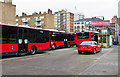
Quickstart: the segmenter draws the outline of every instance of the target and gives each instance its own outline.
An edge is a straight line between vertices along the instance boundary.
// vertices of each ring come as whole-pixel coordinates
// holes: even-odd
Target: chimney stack
[[[4,0],[4,2],[8,4],[12,4],[12,0]]]
[[[52,14],[52,10],[48,9],[48,14]]]

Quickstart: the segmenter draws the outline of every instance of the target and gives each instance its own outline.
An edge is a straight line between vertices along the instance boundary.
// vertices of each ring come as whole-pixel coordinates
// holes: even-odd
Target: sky
[[[16,13],[17,15],[21,15],[23,11],[24,12],[28,14],[31,14],[35,12],[40,12],[38,11],[45,12],[43,11],[47,12],[48,9],[50,9],[54,12],[52,13],[59,11],[63,9],[73,13],[77,12],[81,13],[85,15],[85,18],[93,17],[98,16],[104,16],[105,20],[111,20],[114,15],[118,15],[118,3],[120,0],[12,0],[14,5],[16,5]],[[75,11],[75,7],[76,5],[76,9]],[[0,0],[0,1],[4,1],[2,0]]]

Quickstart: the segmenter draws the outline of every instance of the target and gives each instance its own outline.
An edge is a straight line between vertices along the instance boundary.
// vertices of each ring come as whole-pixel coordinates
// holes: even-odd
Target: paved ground
[[[2,74],[5,75],[118,75],[118,47],[114,46],[110,48],[103,49],[102,52],[98,53],[94,55],[95,54],[78,54],[76,48],[66,48],[49,51],[45,53],[40,53],[35,55],[31,55],[19,57],[12,57],[3,59],[2,64]]]

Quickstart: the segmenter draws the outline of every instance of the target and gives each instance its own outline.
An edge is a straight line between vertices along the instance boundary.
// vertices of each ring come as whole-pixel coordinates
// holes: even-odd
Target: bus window
[[[4,26],[4,28],[2,30],[2,43],[17,43],[17,29],[13,27],[8,27]]]
[[[82,33],[77,33],[77,39],[82,39]]]
[[[88,39],[89,37],[89,32],[84,32],[82,38],[83,39]]]
[[[89,32],[82,32],[84,33],[80,32],[82,33],[77,33],[77,39],[88,39],[89,37]]]

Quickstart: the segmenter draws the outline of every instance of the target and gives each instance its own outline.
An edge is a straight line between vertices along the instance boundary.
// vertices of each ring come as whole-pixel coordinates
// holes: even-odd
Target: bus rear
[[[90,35],[92,34],[89,32],[77,32],[76,35],[76,44],[77,46],[83,42],[84,41],[90,41],[91,39]]]
[[[76,44],[77,46],[83,42],[84,41],[94,41],[98,42],[98,32],[94,32],[90,31],[91,32],[77,32],[76,35]]]

